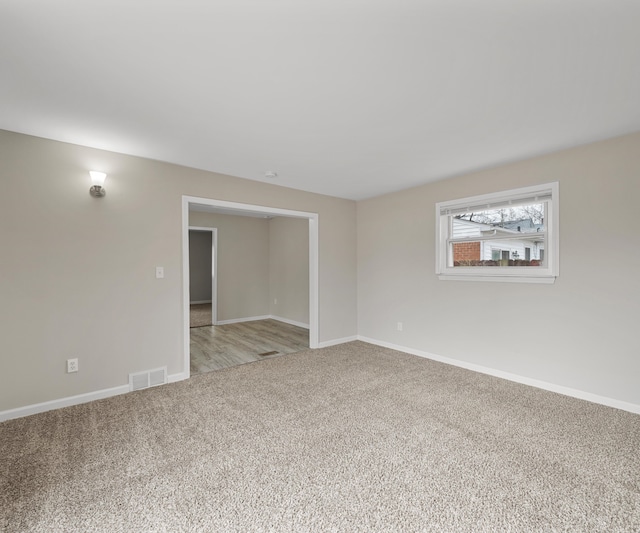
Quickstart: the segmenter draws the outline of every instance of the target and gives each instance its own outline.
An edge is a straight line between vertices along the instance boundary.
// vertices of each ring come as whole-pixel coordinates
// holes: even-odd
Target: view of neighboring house
[[[453,244],[453,258],[454,266],[476,266],[481,264],[485,266],[506,266],[513,265],[516,261],[518,266],[538,266],[544,259],[544,224],[537,224],[530,218],[490,224],[471,221],[458,218],[454,218],[452,235],[453,239],[468,238],[470,242],[457,242]]]

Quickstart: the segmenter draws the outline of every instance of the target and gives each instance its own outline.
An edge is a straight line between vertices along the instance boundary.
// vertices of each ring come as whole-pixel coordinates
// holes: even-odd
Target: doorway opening
[[[215,325],[217,320],[217,228],[193,226],[189,226],[189,281],[190,303],[190,327],[195,327]]]
[[[318,214],[249,204],[243,204],[206,198],[182,196],[183,265],[183,305],[184,341],[183,374],[185,379],[191,375],[190,316],[190,305],[191,301],[190,286],[189,229],[212,231],[212,245],[211,251],[212,279],[211,297],[212,303],[212,324],[224,324],[229,322],[219,315],[218,306],[213,303],[220,298],[217,288],[218,282],[218,259],[217,232],[213,232],[215,228],[189,225],[189,211],[203,211],[221,215],[238,215],[243,217],[274,218],[284,217],[286,218],[303,219],[308,227],[308,318],[308,346],[313,349],[318,347],[318,262],[319,258],[318,247]],[[265,352],[256,355],[268,357],[272,355]]]

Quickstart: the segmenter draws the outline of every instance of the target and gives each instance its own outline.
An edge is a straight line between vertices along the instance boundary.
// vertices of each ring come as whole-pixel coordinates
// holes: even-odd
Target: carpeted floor
[[[192,328],[196,327],[211,326],[212,324],[212,303],[207,303],[203,304],[190,304],[190,327]]]
[[[359,342],[308,351],[197,376],[187,381],[11,421],[0,423],[0,530],[48,532],[406,532],[533,531],[628,532],[640,530],[640,416],[505,381]]]

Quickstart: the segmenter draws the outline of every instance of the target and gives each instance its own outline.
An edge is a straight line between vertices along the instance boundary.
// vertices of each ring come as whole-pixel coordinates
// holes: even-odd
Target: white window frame
[[[436,273],[440,280],[456,280],[535,283],[554,283],[559,274],[559,189],[558,182],[544,184],[436,203]],[[545,216],[545,265],[520,267],[512,266],[496,266],[454,267],[450,263],[449,242],[452,225],[453,214],[480,208],[489,209],[511,205],[522,205],[522,201],[529,200],[533,203],[539,198],[544,198],[547,205]]]

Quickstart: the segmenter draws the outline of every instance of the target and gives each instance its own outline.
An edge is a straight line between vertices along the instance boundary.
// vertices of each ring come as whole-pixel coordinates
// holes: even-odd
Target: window
[[[558,274],[558,182],[445,202],[436,203],[436,271],[440,279],[480,280],[522,282],[553,283]]]

